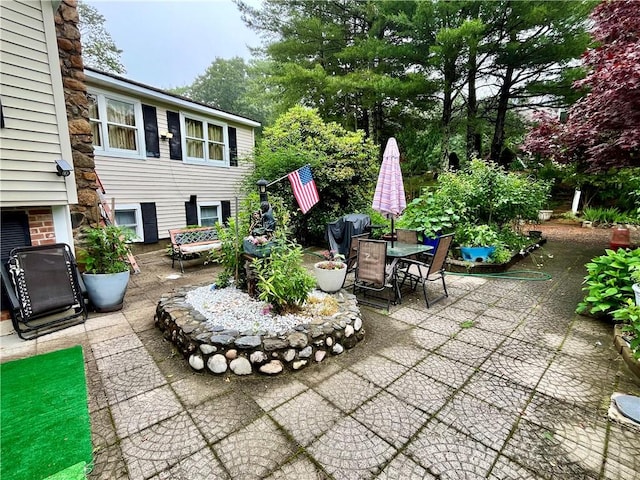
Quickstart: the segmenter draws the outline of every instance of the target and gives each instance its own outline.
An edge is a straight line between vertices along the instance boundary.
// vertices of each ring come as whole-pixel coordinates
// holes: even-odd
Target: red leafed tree
[[[524,151],[565,162],[576,161],[589,171],[601,171],[613,167],[640,166],[640,3],[635,0],[605,0],[593,10],[591,17],[594,22],[592,34],[597,46],[587,51],[582,57],[588,70],[586,78],[575,83],[576,88],[586,87],[589,93],[583,97],[570,108],[567,122],[562,124],[550,117],[540,119],[540,123],[530,131],[522,147]]]

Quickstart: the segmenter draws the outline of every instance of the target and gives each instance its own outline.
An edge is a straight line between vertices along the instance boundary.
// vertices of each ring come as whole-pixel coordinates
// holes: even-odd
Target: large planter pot
[[[553,212],[553,210],[539,210],[539,212],[538,217],[540,221],[546,221],[550,220]]]
[[[328,262],[318,262],[314,264],[314,271],[318,286],[323,292],[332,293],[339,291],[344,283],[347,271],[346,264],[342,264],[342,269],[327,269],[321,268],[319,266]]]
[[[436,235],[435,237],[428,237],[425,235],[423,235],[423,244],[426,245],[433,247],[433,251],[435,251],[438,245],[440,239],[440,235]]]
[[[85,284],[90,301],[97,312],[109,312],[119,310],[123,308],[123,302],[130,275],[129,271],[124,272],[108,274],[95,274],[83,273],[82,277]]]
[[[492,253],[497,249],[494,245],[490,247],[460,247],[461,253],[463,260],[467,261],[476,262],[486,262]]]
[[[635,294],[635,299],[636,305],[640,306],[640,283],[636,284],[633,284],[632,287]]]

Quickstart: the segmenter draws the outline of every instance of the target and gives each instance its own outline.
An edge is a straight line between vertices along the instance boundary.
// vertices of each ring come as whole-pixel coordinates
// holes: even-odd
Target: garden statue
[[[255,237],[260,236],[267,236],[267,239],[270,239],[275,229],[276,223],[273,213],[273,209],[267,201],[262,201],[259,210],[252,213],[252,222],[250,228],[250,234]]]

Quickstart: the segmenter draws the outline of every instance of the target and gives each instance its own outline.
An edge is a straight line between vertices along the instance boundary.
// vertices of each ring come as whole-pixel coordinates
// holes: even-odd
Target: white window
[[[205,119],[183,114],[183,128],[185,156],[186,161],[190,163],[201,163],[219,165],[219,166],[228,165],[228,149],[227,130],[226,125],[210,121]]]
[[[133,157],[144,157],[145,148],[144,143],[143,125],[141,104],[135,100],[104,93],[93,92],[88,94],[90,123],[92,128],[94,149],[106,155],[113,155]]]
[[[212,203],[198,203],[198,221],[199,225],[204,226],[213,226],[220,221],[220,202],[216,202]]]
[[[115,220],[115,224],[130,230],[132,232],[135,241],[143,241],[143,236],[142,217],[140,205],[138,204],[134,204],[130,205],[117,205],[114,214]]]

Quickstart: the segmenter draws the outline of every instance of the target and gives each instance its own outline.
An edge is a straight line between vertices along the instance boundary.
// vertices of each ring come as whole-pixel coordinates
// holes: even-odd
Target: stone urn
[[[538,217],[540,221],[548,221],[550,220],[553,213],[553,210],[539,210]]]
[[[339,291],[342,287],[346,278],[347,268],[346,263],[333,261],[322,261],[314,264],[314,271],[318,286],[323,292],[332,293]]]

